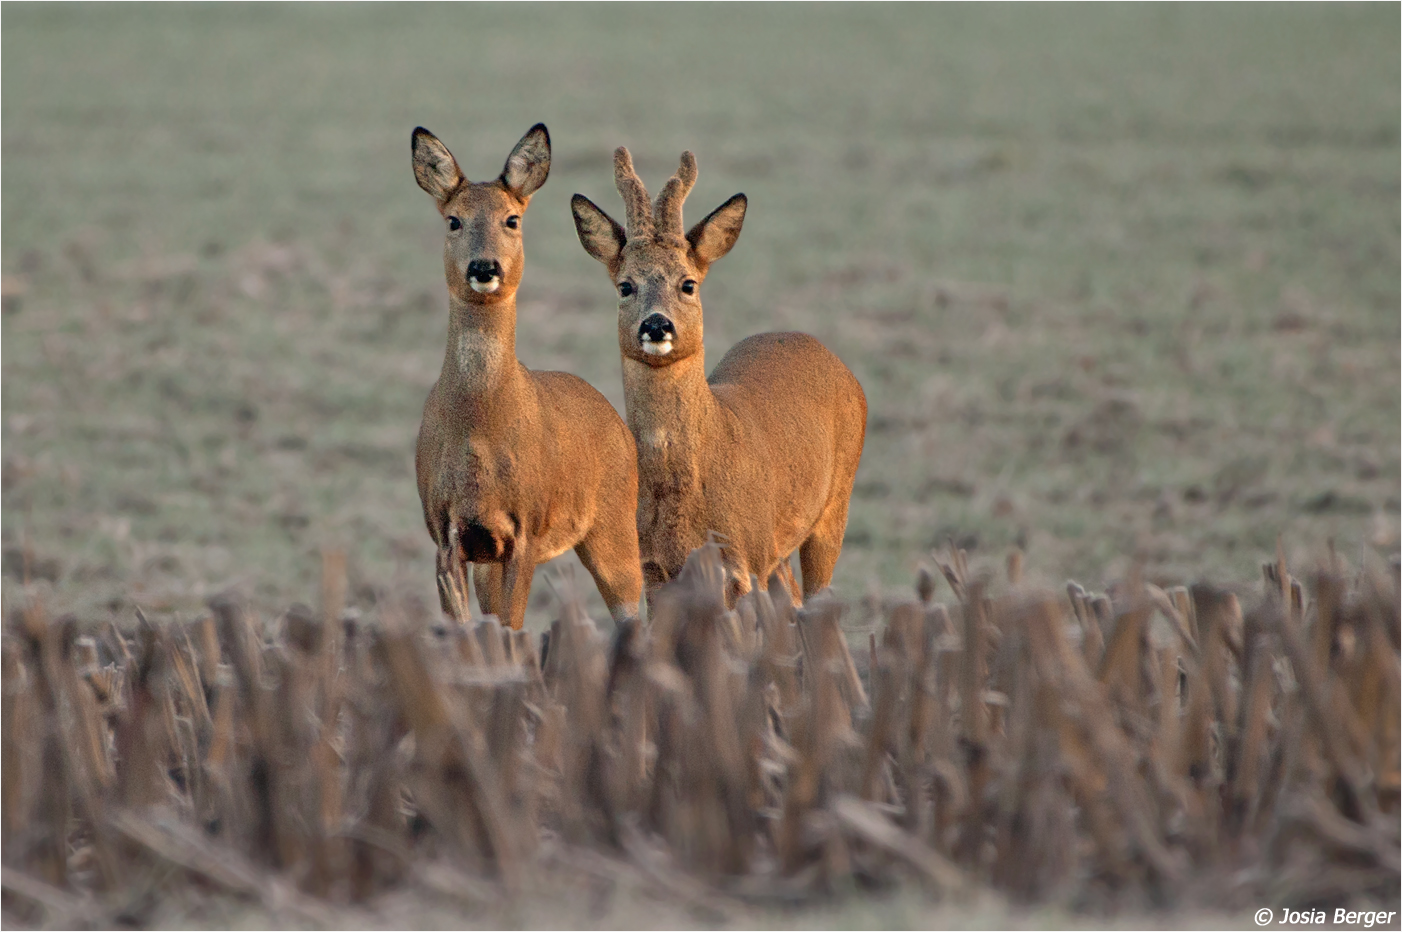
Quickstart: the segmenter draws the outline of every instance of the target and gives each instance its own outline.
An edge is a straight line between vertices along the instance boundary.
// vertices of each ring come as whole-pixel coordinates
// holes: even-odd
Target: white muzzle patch
[[[475,292],[489,294],[494,293],[500,288],[500,279],[495,277],[484,283],[474,278],[469,280],[470,286]]]
[[[641,336],[641,345],[644,352],[649,355],[662,356],[669,354],[672,350],[672,342],[669,338],[661,341],[654,341],[647,335]]]

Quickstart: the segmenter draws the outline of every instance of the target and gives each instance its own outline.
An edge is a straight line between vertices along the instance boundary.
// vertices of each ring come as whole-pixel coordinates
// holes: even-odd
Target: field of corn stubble
[[[648,630],[625,627],[609,642],[570,595],[541,641],[487,618],[470,627],[432,617],[411,599],[384,598],[374,621],[343,615],[344,561],[328,554],[319,611],[296,605],[273,623],[222,597],[197,621],[90,633],[31,604],[8,621],[4,641],[4,911],[8,924],[178,926],[261,922],[282,926],[502,924],[608,925],[818,923],[813,906],[914,888],[926,905],[906,905],[900,925],[989,923],[988,901],[1043,907],[1082,913],[1081,923],[1166,909],[1178,924],[1196,908],[1236,925],[1257,909],[1386,911],[1393,927],[1399,904],[1399,579],[1326,566],[1304,585],[1280,561],[1264,565],[1265,588],[1245,611],[1236,593],[1207,586],[1163,590],[1133,575],[1111,595],[1023,587],[1020,554],[1008,559],[1006,581],[971,572],[963,550],[937,561],[955,600],[934,600],[935,576],[922,572],[914,599],[844,608],[868,646],[849,649],[842,603],[820,598],[795,611],[778,576],[726,611],[719,547],[694,551],[681,577],[659,593]]]
[[[1399,445],[1399,9],[1396,5],[1251,7],[312,5],[6,5],[0,10],[3,536],[3,919],[5,925],[822,925],[1249,924],[1258,907],[1397,908]],[[496,174],[512,144],[537,120],[550,126],[555,159],[525,219],[518,353],[527,366],[575,371],[622,408],[611,286],[576,241],[568,204],[576,190],[617,214],[609,154],[624,143],[654,189],[689,147],[701,165],[689,220],[742,190],[751,204],[741,239],[704,282],[709,362],[751,332],[801,328],[832,346],[861,380],[870,405],[867,442],[832,598],[794,613],[759,592],[728,614],[717,604],[714,556],[699,552],[646,631],[615,638],[594,588],[571,555],[536,576],[524,634],[441,625],[411,461],[421,405],[443,359],[442,223],[411,177],[409,130],[427,125],[476,180]]]

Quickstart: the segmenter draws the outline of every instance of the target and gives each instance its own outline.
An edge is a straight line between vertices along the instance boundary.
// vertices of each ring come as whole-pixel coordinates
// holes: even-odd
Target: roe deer
[[[638,447],[640,483],[638,526],[645,582],[649,591],[678,574],[689,552],[715,531],[723,536],[729,601],[748,590],[750,573],[765,581],[777,571],[796,602],[799,597],[788,558],[798,549],[805,599],[828,585],[843,542],[850,497],[864,441],[867,402],[858,381],[839,359],[811,335],[791,332],[762,333],[735,344],[707,380],[704,368],[701,287],[710,264],[730,251],[741,230],[747,203],[744,194],[736,194],[683,235],[682,204],[696,179],[695,157],[688,151],[653,206],[625,148],[617,149],[614,157],[615,183],[626,207],[626,230],[585,197],[575,194],[571,208],[584,250],[606,266],[619,294],[618,330],[628,423]]]
[[[416,473],[426,524],[437,546],[440,595],[445,611],[455,615],[451,587],[466,593],[465,564],[472,563],[480,608],[514,629],[521,628],[534,567],[572,547],[593,577],[616,622],[637,616],[642,580],[634,517],[637,499],[636,453],[630,433],[610,403],[583,379],[565,373],[527,370],[515,353],[516,294],[524,266],[521,220],[532,195],[547,180],[551,146],[545,126],[537,123],[514,147],[499,178],[486,182],[468,182],[449,150],[424,127],[413,130],[412,159],[417,184],[434,198],[447,226],[444,261],[449,297],[448,341],[441,375],[427,398],[417,444]]]

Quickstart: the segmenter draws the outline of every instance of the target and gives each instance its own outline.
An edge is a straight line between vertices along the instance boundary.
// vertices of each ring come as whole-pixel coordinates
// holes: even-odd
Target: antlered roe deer
[[[469,183],[449,150],[425,128],[414,129],[412,140],[413,169],[419,185],[433,197],[447,226],[444,261],[449,297],[448,343],[441,374],[426,401],[415,457],[418,486],[428,529],[438,548],[439,589],[445,612],[457,615],[452,587],[466,593],[466,566],[471,563],[480,608],[514,629],[521,628],[534,567],[572,547],[594,579],[616,622],[637,617],[642,581],[635,523],[637,478],[634,442],[620,416],[603,396],[583,380],[567,373],[528,370],[516,359],[516,294],[524,266],[521,223],[531,197],[548,178],[551,145],[546,127],[537,124],[517,143],[498,179]]]
[[[640,483],[638,525],[645,583],[649,591],[679,573],[689,552],[717,531],[722,537],[730,600],[748,590],[750,573],[765,580],[778,571],[797,602],[798,593],[788,559],[798,549],[804,598],[829,585],[842,545],[850,497],[864,441],[867,402],[856,378],[839,359],[812,336],[791,332],[762,333],[735,344],[707,380],[704,368],[701,286],[710,265],[730,251],[740,233],[748,201],[737,193],[683,235],[682,204],[697,178],[694,155],[684,152],[679,169],[652,205],[625,148],[615,151],[615,182],[626,208],[626,230],[585,197],[576,194],[571,202],[577,231],[585,250],[605,265],[619,295],[618,328],[628,424],[638,447]]]

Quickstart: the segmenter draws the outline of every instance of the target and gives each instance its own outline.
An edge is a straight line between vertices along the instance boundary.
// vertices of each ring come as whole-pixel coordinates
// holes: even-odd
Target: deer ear
[[[584,195],[575,194],[570,202],[578,236],[586,252],[610,268],[618,258],[626,242],[625,230]]]
[[[708,264],[722,257],[730,251],[739,236],[743,223],[747,206],[747,197],[743,193],[735,195],[699,222],[685,235],[697,256]]]
[[[527,132],[517,144],[508,158],[502,173],[502,181],[521,200],[527,199],[544,184],[548,177],[551,158],[551,147],[548,131],[543,123],[538,123]]]
[[[432,133],[422,127],[417,127],[412,134],[411,146],[414,174],[419,186],[441,203],[447,200],[465,180],[452,154]]]

